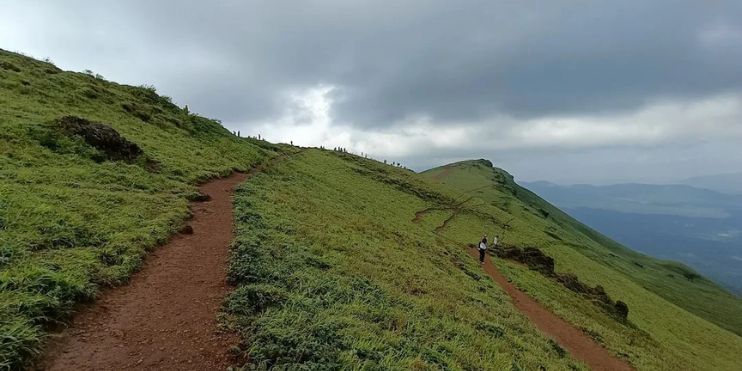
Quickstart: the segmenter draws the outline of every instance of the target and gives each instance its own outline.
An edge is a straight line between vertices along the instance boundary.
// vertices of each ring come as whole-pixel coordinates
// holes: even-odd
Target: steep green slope
[[[171,103],[168,98],[156,94],[154,88],[119,85],[88,74],[62,71],[50,64],[0,50],[0,369],[16,364],[37,350],[46,325],[62,319],[77,302],[93,299],[99,287],[124,281],[137,267],[146,251],[163,242],[181,226],[188,213],[186,200],[196,194],[194,183],[239,169],[246,169],[270,154],[245,140],[234,137],[217,122],[193,114]],[[103,140],[109,147],[91,145],[89,135],[108,135]],[[81,132],[70,131],[70,124],[83,124]],[[125,152],[107,151],[114,143],[125,144],[116,148]],[[84,118],[59,121],[64,115]],[[116,143],[110,129],[121,135]],[[105,124],[99,127],[84,120]],[[142,152],[132,150],[132,143]]]
[[[272,166],[243,185],[236,196],[238,235],[233,253],[230,279],[239,285],[226,306],[233,322],[247,340],[243,348],[253,365],[291,369],[307,368],[336,369],[358,368],[379,369],[540,369],[584,368],[567,357],[559,346],[542,336],[512,305],[507,295],[484,274],[459,243],[453,244],[431,232],[446,215],[434,212],[419,223],[412,221],[416,212],[432,205],[449,204],[454,201],[418,179],[413,173],[349,155],[319,150],[308,150]]]
[[[552,279],[512,261],[494,258],[498,266],[515,284],[563,318],[575,324],[616,355],[626,359],[639,369],[735,369],[742,346],[742,339],[660,297],[608,263],[592,260],[603,252],[613,259],[650,259],[631,252],[579,224],[571,225],[559,212],[524,192],[486,162],[471,162],[429,172],[423,176],[345,154],[310,149],[276,165],[244,185],[237,197],[238,235],[229,278],[239,286],[227,304],[228,317],[245,338],[243,349],[254,366],[309,367],[321,365],[341,367],[519,369],[563,369],[574,362],[560,357],[562,349],[542,337],[514,308],[505,294],[485,276],[464,249],[484,233],[504,235],[504,242],[517,247],[536,246],[555,258],[557,271],[575,273],[585,284],[602,285],[613,299],[625,301],[629,307],[629,320],[621,320],[586,298]],[[695,287],[686,285],[678,273],[679,286],[691,292]]]
[[[742,300],[727,292],[711,281],[699,275],[691,269],[678,263],[658,260],[626,248],[577,221],[528,190],[517,185],[509,174],[499,169],[480,166],[476,163],[464,162],[430,170],[424,174],[468,195],[473,195],[501,209],[509,207],[507,199],[515,198],[529,211],[528,216],[535,215],[534,228],[540,225],[542,229],[541,237],[546,237],[546,245],[559,244],[572,247],[592,260],[618,271],[656,294],[697,315],[737,334],[742,334]],[[445,172],[444,177],[435,177]],[[555,233],[558,228],[564,232]]]
[[[557,271],[574,273],[582,280],[592,285],[602,285],[610,296],[628,303],[630,326],[615,326],[592,305],[542,276],[509,261],[498,259],[498,263],[514,282],[565,318],[582,327],[609,348],[629,355],[635,365],[656,368],[663,364],[692,369],[735,369],[742,346],[742,338],[728,331],[739,333],[742,329],[742,302],[686,267],[676,263],[656,260],[629,250],[579,223],[530,192],[516,185],[509,174],[492,166],[488,161],[480,160],[453,164],[427,171],[423,175],[435,183],[457,193],[459,198],[467,201],[464,208],[494,216],[494,223],[466,213],[452,220],[442,234],[449,236],[463,235],[477,229],[500,235],[504,244],[518,247],[535,246],[554,258]],[[636,340],[648,336],[648,347],[640,346]]]

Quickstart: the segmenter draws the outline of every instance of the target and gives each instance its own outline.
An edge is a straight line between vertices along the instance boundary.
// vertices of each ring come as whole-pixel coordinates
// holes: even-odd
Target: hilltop
[[[68,321],[77,303],[93,301],[102,288],[125,284],[147,254],[183,228],[189,215],[188,200],[204,200],[195,185],[210,179],[259,167],[235,192],[235,234],[226,278],[234,288],[217,315],[223,325],[242,339],[232,350],[236,363],[247,368],[402,369],[587,369],[587,365],[537,328],[519,309],[504,288],[469,255],[469,246],[484,234],[501,236],[501,247],[491,250],[491,260],[521,294],[527,295],[607,351],[610,355],[639,369],[735,369],[742,349],[742,302],[686,266],[641,255],[593,231],[514,182],[512,176],[483,159],[457,163],[419,173],[342,152],[278,145],[234,136],[217,121],[201,117],[157,94],[154,88],[120,85],[91,74],[60,71],[54,65],[0,50],[0,336],[0,368],[19,368],[42,349],[44,335],[57,323]]]

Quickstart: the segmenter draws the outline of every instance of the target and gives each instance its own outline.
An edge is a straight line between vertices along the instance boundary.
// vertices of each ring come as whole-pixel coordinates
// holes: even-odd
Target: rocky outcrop
[[[77,136],[81,138],[89,145],[104,153],[109,160],[131,162],[135,160],[144,153],[141,148],[134,143],[129,141],[118,133],[115,129],[107,125],[99,123],[95,123],[83,118],[72,116],[65,116],[55,120],[55,125],[64,133],[69,136]]]
[[[514,246],[502,246],[492,250],[495,255],[501,258],[517,261],[526,265],[532,270],[538,271],[543,275],[552,279],[560,283],[568,289],[579,294],[593,302],[597,305],[616,318],[622,321],[627,320],[629,310],[627,304],[621,301],[613,301],[601,285],[592,287],[580,281],[578,277],[571,273],[556,273],[554,269],[554,259],[543,253],[540,249],[533,247],[526,247],[522,249]]]

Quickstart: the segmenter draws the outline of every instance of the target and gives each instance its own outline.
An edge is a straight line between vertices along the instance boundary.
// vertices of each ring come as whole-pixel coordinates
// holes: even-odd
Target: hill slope
[[[162,243],[181,226],[188,214],[187,201],[196,195],[196,182],[229,173],[234,169],[246,169],[269,155],[268,151],[232,135],[217,122],[193,114],[156,94],[153,88],[119,85],[87,74],[62,71],[50,64],[0,49],[0,369],[16,364],[37,350],[45,327],[65,317],[75,303],[92,299],[99,287],[123,282],[139,265],[146,251]]]
[[[523,185],[584,223],[597,229],[619,242],[655,257],[684,262],[731,289],[742,293],[742,197],[680,185],[662,185],[628,184],[605,186],[592,186],[584,185],[564,186],[543,182],[523,183]]]
[[[452,368],[457,369],[537,369],[541,366],[557,369],[584,368],[566,356],[558,346],[544,337],[514,308],[504,292],[483,274],[461,245],[452,244],[431,232],[445,215],[431,215],[419,223],[412,221],[416,212],[434,204],[450,201],[409,172],[350,155],[318,150],[307,150],[257,175],[240,189],[236,200],[238,231],[230,273],[231,280],[239,285],[226,306],[233,321],[246,340],[243,347],[251,363],[259,367],[345,369],[349,368],[396,369]]]
[[[480,269],[466,253],[466,246],[486,232],[505,233],[505,243],[514,246],[539,246],[556,260],[557,271],[575,273],[583,283],[603,286],[611,298],[628,302],[629,320],[623,320],[551,278],[509,260],[497,259],[497,264],[516,284],[560,316],[579,327],[611,351],[641,369],[735,369],[738,352],[742,350],[742,338],[691,313],[655,293],[649,283],[656,275],[644,272],[645,278],[631,279],[633,261],[645,265],[647,271],[674,272],[673,282],[652,283],[670,291],[668,299],[679,292],[704,291],[692,300],[705,298],[731,307],[724,309],[704,307],[733,324],[740,303],[702,277],[690,282],[681,273],[693,273],[682,266],[656,261],[626,249],[573,221],[527,191],[518,188],[507,175],[484,162],[465,162],[419,175],[346,154],[309,149],[245,184],[237,199],[238,233],[230,276],[239,286],[227,306],[232,321],[247,339],[243,347],[254,365],[293,367],[327,364],[339,367],[522,369],[580,367],[526,322],[501,289],[483,277]],[[553,236],[564,236],[558,244]],[[629,266],[623,269],[613,268],[620,264]]]
[[[656,341],[658,355],[666,351],[670,359],[681,362],[677,367],[707,369],[712,365],[732,370],[736,353],[727,351],[730,347],[737,348],[742,345],[742,338],[735,334],[742,332],[742,301],[697,274],[690,269],[677,263],[656,260],[627,249],[583,225],[515,183],[510,175],[500,169],[492,168],[489,162],[483,160],[458,163],[430,170],[422,175],[459,193],[473,208],[487,212],[499,220],[494,229],[508,245],[538,247],[555,260],[557,271],[574,273],[581,279],[593,285],[602,285],[609,294],[628,303],[630,311],[629,318],[635,329]],[[553,288],[536,275],[523,271],[507,261],[501,263],[509,267],[509,275],[517,284],[567,318],[592,331],[608,345],[623,343],[635,335],[626,332],[630,327],[607,327],[605,319],[600,319],[577,303],[566,299],[568,295]],[[639,353],[641,347],[634,346],[632,351],[627,348],[623,352]]]

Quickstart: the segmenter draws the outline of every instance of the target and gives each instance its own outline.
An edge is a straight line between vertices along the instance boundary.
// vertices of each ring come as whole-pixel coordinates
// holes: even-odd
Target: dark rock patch
[[[565,273],[558,275],[557,279],[563,286],[572,291],[579,293],[583,293],[583,294],[588,292],[588,288],[580,282],[578,278],[574,274],[570,273]]]
[[[494,249],[494,254],[501,258],[513,260],[526,264],[530,269],[538,271],[547,276],[554,276],[554,259],[546,255],[539,249],[532,247],[527,247],[523,249],[512,246],[504,246],[500,248]]]
[[[571,273],[556,273],[554,270],[554,259],[544,254],[540,249],[533,247],[526,247],[522,249],[514,246],[504,246],[493,249],[493,254],[501,258],[517,261],[526,265],[532,270],[537,271],[543,275],[552,279],[560,283],[569,290],[577,293],[596,304],[609,314],[623,322],[627,320],[629,309],[626,303],[620,301],[613,301],[601,285],[592,287],[580,281],[578,277]]]
[[[73,116],[65,116],[55,121],[56,126],[69,136],[77,136],[81,138],[89,145],[104,153],[109,160],[132,162],[143,155],[143,151],[134,143],[129,141],[119,134],[116,130],[109,126],[104,124],[91,122],[86,119]]]
[[[545,274],[550,275],[554,274],[554,259],[546,255],[540,250],[536,248],[530,247],[526,247],[523,251],[523,257],[526,263],[530,269],[536,270]]]
[[[624,302],[620,300],[618,300],[614,305],[614,310],[617,315],[622,318],[626,319],[628,316],[629,310],[628,305]]]
[[[572,291],[578,293],[587,298],[607,312],[609,314],[622,321],[626,321],[628,316],[628,306],[623,301],[613,301],[600,284],[592,287],[580,281],[573,273],[556,274],[556,280],[561,283],[567,288]]]

